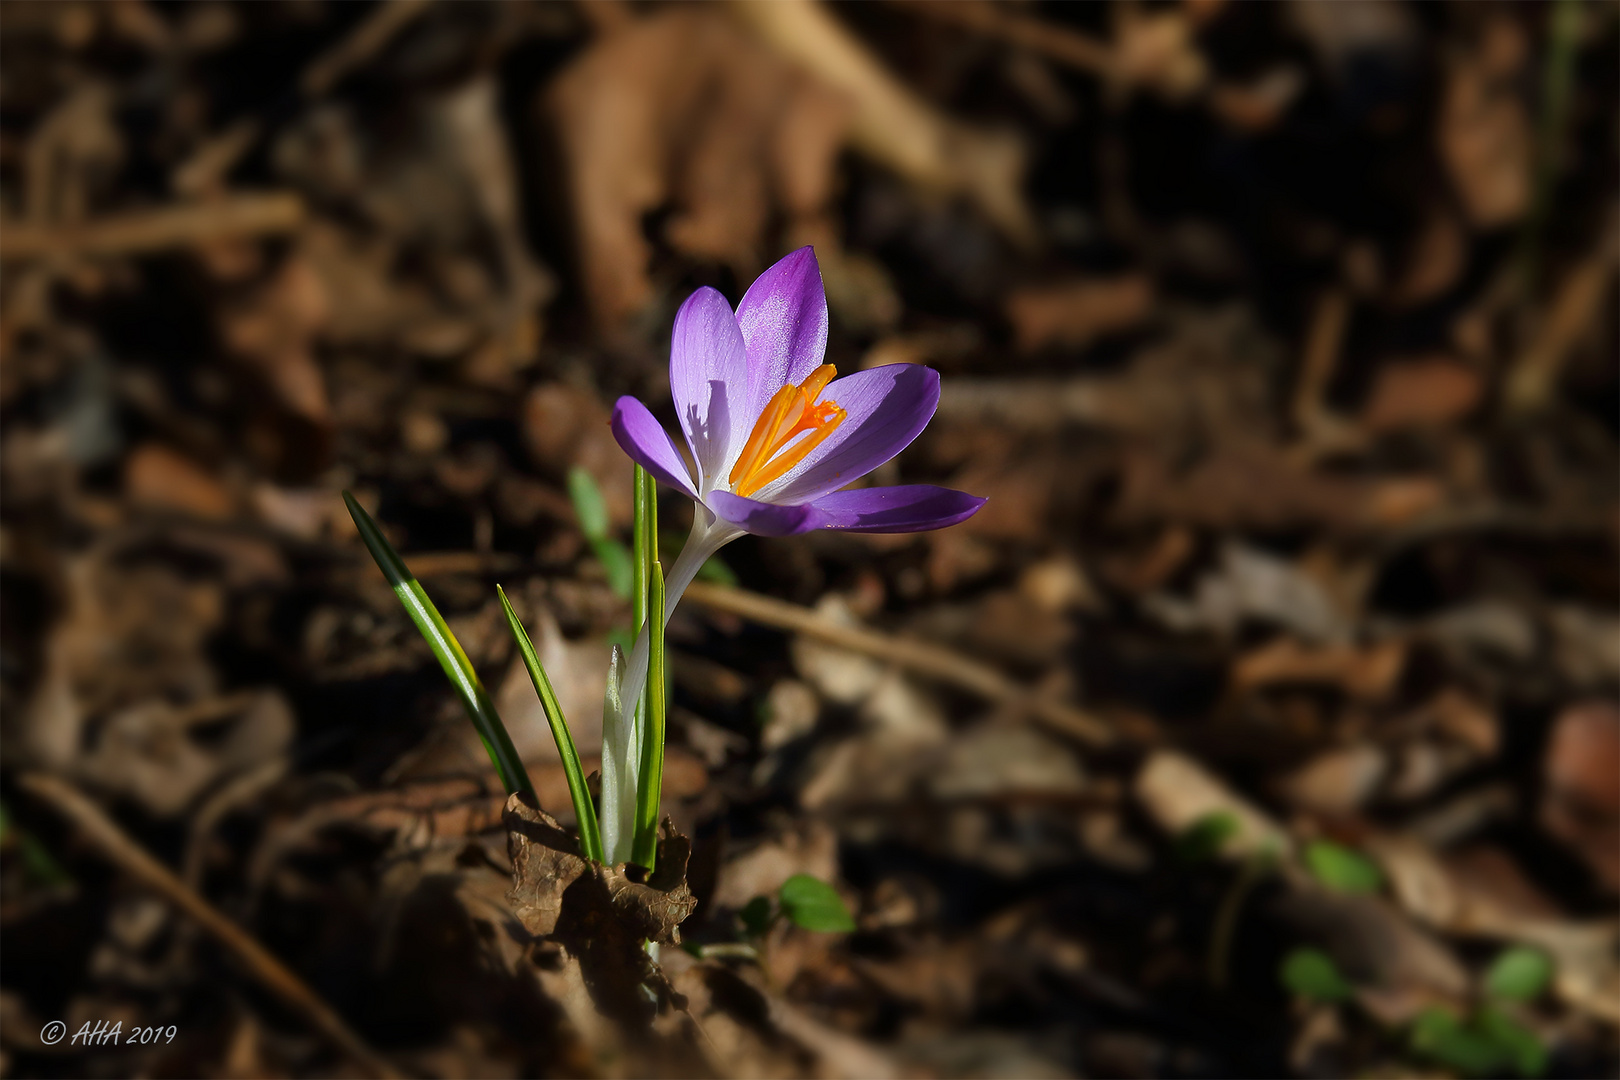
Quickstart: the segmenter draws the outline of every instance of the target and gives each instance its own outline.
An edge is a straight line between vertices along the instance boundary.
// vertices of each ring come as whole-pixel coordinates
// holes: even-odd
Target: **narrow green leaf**
[[[650,521],[649,500],[656,497],[652,494],[653,479],[640,464],[634,467],[634,503],[631,569],[632,632],[639,634],[646,619],[650,561],[647,556]]]
[[[1317,840],[1307,845],[1304,852],[1306,866],[1314,877],[1329,888],[1345,893],[1370,893],[1378,891],[1383,886],[1383,876],[1377,865],[1355,851],[1331,841]]]
[[[607,538],[610,534],[610,521],[605,500],[593,476],[585,468],[574,466],[568,473],[567,486],[582,533],[591,541]]]
[[[603,538],[591,541],[592,550],[604,570],[609,586],[615,594],[625,599],[633,599],[635,586],[634,581],[636,571],[631,550],[618,540],[611,538]]]
[[[1239,826],[1236,816],[1228,810],[1217,810],[1201,816],[1185,829],[1176,838],[1174,847],[1177,857],[1186,862],[1203,861],[1217,856],[1230,838],[1237,833]]]
[[[783,914],[796,925],[804,929],[821,932],[848,932],[856,929],[855,921],[836,890],[829,884],[807,874],[795,874],[780,887],[778,898]]]
[[[1548,1062],[1548,1052],[1538,1036],[1499,1008],[1485,1005],[1475,1018],[1475,1025],[1480,1033],[1496,1045],[1520,1075],[1530,1079],[1545,1074]]]
[[[595,810],[577,752],[562,709],[530,638],[501,587],[496,587],[514,640],[542,705],[563,765],[578,826],[582,852],[587,858],[601,863],[603,854],[599,828]]]
[[[1493,997],[1516,1001],[1528,1001],[1540,995],[1550,982],[1553,972],[1552,961],[1545,952],[1531,947],[1517,946],[1505,950],[1496,957],[1486,975],[1485,984],[1486,992]]]
[[[610,663],[605,683],[602,719],[603,739],[600,782],[598,797],[599,813],[598,817],[605,862],[615,864],[625,860],[625,825],[623,814],[624,773],[628,773],[628,755],[622,739],[622,684],[627,655],[618,643],[610,645]],[[633,842],[633,820],[629,839]]]
[[[1280,982],[1294,995],[1319,1002],[1336,1002],[1346,1000],[1352,996],[1353,988],[1340,972],[1333,960],[1325,953],[1315,948],[1302,947],[1291,950],[1285,957],[1279,971]]]
[[[458,693],[467,712],[507,792],[532,791],[532,786],[502,721],[469,659],[412,573],[371,518],[347,490],[342,496],[367,548]]]
[[[655,559],[651,565],[647,631],[649,635],[649,662],[644,702],[645,727],[641,744],[641,767],[638,775],[636,833],[632,849],[632,860],[650,871],[655,869],[667,711],[665,635],[662,616],[665,600],[665,583],[662,571]]]

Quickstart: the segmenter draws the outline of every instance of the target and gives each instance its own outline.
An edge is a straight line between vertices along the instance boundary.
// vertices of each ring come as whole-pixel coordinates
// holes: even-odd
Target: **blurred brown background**
[[[0,1071],[9,1076],[347,1076],[378,1055],[408,1075],[1111,1076],[1492,1074],[1422,1034],[1437,1008],[1478,1027],[1502,949],[1531,945],[1555,965],[1546,991],[1504,1009],[1559,1075],[1615,1075],[1620,787],[1617,459],[1616,4],[1108,2],[652,3],[179,2],[0,3],[0,797]],[[532,629],[587,757],[597,754],[606,643],[630,618],[579,530],[564,478],[584,467],[628,529],[630,468],[604,423],[617,394],[638,394],[671,422],[665,364],[673,310],[699,284],[737,298],[760,269],[805,243],[821,260],[839,369],[916,361],[945,375],[940,415],[878,482],[944,482],[992,500],[965,525],[927,536],[743,539],[721,555],[741,589],[779,601],[757,618],[709,594],[678,613],[667,809],[697,843],[690,876],[701,903],[665,966],[704,1036],[616,1034],[536,951],[510,939],[500,789],[448,686],[355,536],[337,493],[351,488],[389,530],[483,673],[551,811],[567,811],[561,769],[493,598],[500,581]],[[851,935],[772,929],[755,962],[738,956],[738,909],[799,871],[836,883],[858,921]],[[365,1046],[344,1044],[173,904],[176,893],[205,898],[311,986]],[[1269,869],[1254,857],[1330,840],[1376,871],[1362,894],[1334,891],[1290,853]],[[174,1026],[172,1042],[122,1047],[42,1043],[47,1020]],[[1353,986],[1349,1001],[1309,1001],[1279,980],[1279,964],[1297,948],[1319,948]],[[930,663],[899,663],[858,629],[929,646]],[[143,848],[179,877],[166,895],[130,873]],[[123,830],[122,848],[64,819],[76,804]],[[1188,841],[1213,816],[1239,827],[1202,859]],[[665,501],[672,552],[691,509]]]

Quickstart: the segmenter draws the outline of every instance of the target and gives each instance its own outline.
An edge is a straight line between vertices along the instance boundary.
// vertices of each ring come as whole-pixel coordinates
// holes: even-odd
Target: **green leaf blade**
[[[610,534],[610,520],[605,499],[594,477],[582,467],[575,466],[568,472],[567,487],[582,533],[591,541],[608,538]]]
[[[1549,956],[1541,950],[1524,946],[1516,946],[1505,950],[1496,957],[1486,974],[1485,989],[1489,996],[1510,1001],[1529,1001],[1539,996],[1548,987],[1553,975],[1553,965]]]
[[[1219,810],[1201,816],[1179,834],[1176,838],[1174,846],[1177,857],[1185,862],[1200,862],[1216,857],[1239,829],[1238,819],[1231,811]]]
[[[1304,852],[1306,867],[1319,882],[1336,891],[1355,894],[1375,893],[1383,887],[1383,876],[1377,865],[1359,853],[1342,845],[1327,840],[1316,840],[1307,845]]]
[[[650,871],[655,868],[667,715],[666,676],[667,663],[662,613],[665,601],[665,580],[655,560],[649,569],[650,583],[648,607],[649,661],[643,709],[645,728],[641,745],[641,766],[638,778],[635,839],[632,848],[632,860]]]
[[[622,599],[633,599],[635,590],[635,568],[632,553],[623,543],[611,538],[591,540],[592,550],[604,570],[610,589]]]
[[[807,874],[795,874],[780,887],[778,898],[783,914],[796,925],[804,929],[819,932],[848,932],[856,930],[856,924],[842,898],[831,885]]]
[[[1497,1042],[1463,1023],[1451,1013],[1438,1007],[1431,1007],[1419,1015],[1414,1022],[1410,1034],[1411,1047],[1418,1053],[1467,1075],[1482,1077],[1498,1075],[1507,1061],[1507,1056]]]
[[[1538,1036],[1500,1009],[1486,1005],[1480,1011],[1474,1024],[1483,1035],[1493,1042],[1521,1076],[1528,1078],[1540,1077],[1547,1071],[1548,1051]]]
[[[342,496],[367,548],[455,689],[508,793],[533,790],[532,785],[494,705],[467,656],[422,587],[367,512],[347,490]]]
[[[655,495],[652,478],[640,464],[634,466],[633,483],[634,498],[632,552],[627,552],[632,604],[632,632],[639,634],[646,620],[649,583],[650,561],[648,557],[649,529],[657,527],[651,519],[656,509]],[[656,535],[651,540],[656,551]]]
[[[1314,948],[1302,947],[1291,950],[1285,957],[1279,970],[1279,980],[1295,996],[1318,1002],[1330,1003],[1348,1000],[1353,994],[1353,988],[1340,972],[1336,964],[1326,953]]]
[[[496,587],[511,632],[543,708],[563,765],[578,826],[582,851],[586,858],[599,862],[604,860],[598,820],[577,751],[560,704],[531,640],[512,607],[503,589]]]

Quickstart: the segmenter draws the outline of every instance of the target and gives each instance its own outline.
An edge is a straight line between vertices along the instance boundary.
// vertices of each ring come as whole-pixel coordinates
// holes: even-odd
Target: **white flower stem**
[[[642,626],[623,669],[617,716],[605,709],[600,820],[604,857],[609,865],[630,860],[634,838],[637,789],[641,754],[640,711],[649,662],[650,626]],[[696,504],[692,532],[666,578],[666,600],[662,618],[666,625],[688,585],[708,558],[745,531],[715,517],[701,504]]]

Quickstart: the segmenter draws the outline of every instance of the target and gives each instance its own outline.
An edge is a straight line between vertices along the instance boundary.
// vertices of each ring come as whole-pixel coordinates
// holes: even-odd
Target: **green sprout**
[[[634,551],[610,537],[605,502],[590,475],[576,468],[569,476],[569,487],[582,528],[617,589],[620,577],[632,602],[636,633],[647,627],[652,650],[646,685],[638,689],[639,767],[636,797],[636,835],[631,860],[650,870],[654,868],[666,729],[668,681],[662,615],[665,604],[664,576],[658,560],[656,491],[652,477],[636,466]],[[456,690],[508,793],[534,791],[509,735],[469,658],[414,575],[358,501],[345,491],[344,500],[366,546]],[[503,589],[496,587],[509,628],[538,697],[562,761],[579,830],[580,853],[599,863],[605,856],[598,811],[558,698],[534,646]],[[623,689],[618,684],[618,663],[610,669],[605,708],[617,713]]]
[[[490,697],[461,646],[413,574],[366,511],[347,490],[342,495],[364,543],[457,692],[508,794],[532,790],[533,786]]]
[[[1383,875],[1375,863],[1351,849],[1330,841],[1316,840],[1307,845],[1304,852],[1305,867],[1320,883],[1337,892],[1356,894],[1377,892],[1383,885]]]
[[[1296,997],[1316,1002],[1333,1003],[1347,1000],[1353,995],[1353,987],[1341,973],[1332,958],[1320,950],[1308,947],[1299,947],[1290,951],[1285,957],[1279,969],[1279,980]]]
[[[613,537],[606,502],[596,481],[588,471],[577,466],[568,471],[567,486],[580,529],[605,573],[610,587],[619,596],[640,603],[645,594],[645,583],[637,579],[637,571],[631,551],[621,542]]]

